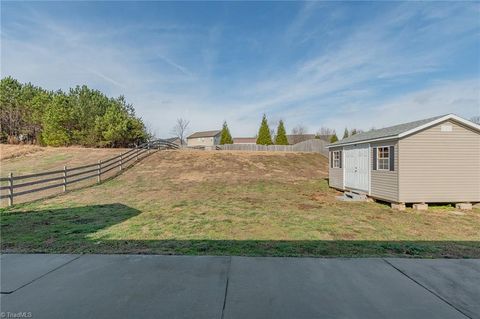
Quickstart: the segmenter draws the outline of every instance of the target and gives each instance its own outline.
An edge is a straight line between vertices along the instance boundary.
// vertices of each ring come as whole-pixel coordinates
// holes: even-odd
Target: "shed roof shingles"
[[[428,123],[445,116],[445,115],[430,118],[407,123],[397,125],[376,130],[360,133],[341,140],[337,142],[330,144],[330,146],[342,145],[344,144],[364,141],[369,140],[386,138],[391,137],[395,137],[404,132],[411,130]]]

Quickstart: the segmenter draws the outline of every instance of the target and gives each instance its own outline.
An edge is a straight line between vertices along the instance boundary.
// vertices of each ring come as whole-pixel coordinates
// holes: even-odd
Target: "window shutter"
[[[394,167],[394,158],[395,160],[394,146],[390,146],[389,151],[389,160],[390,164],[389,162],[390,171],[394,171],[395,170]]]
[[[375,146],[373,149],[373,170],[377,170],[377,149]]]
[[[330,167],[333,168],[333,151],[331,151],[330,154]]]
[[[343,155],[343,151],[339,151],[339,168],[342,168],[342,161]]]

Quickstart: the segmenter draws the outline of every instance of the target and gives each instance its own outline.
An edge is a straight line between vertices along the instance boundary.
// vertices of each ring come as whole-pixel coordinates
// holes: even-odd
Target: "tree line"
[[[65,92],[61,90],[55,91],[49,91],[29,83],[23,84],[11,77],[7,77],[0,80],[0,142],[5,143],[25,143],[49,146],[59,146],[78,145],[94,147],[125,147],[144,142],[150,137],[141,118],[136,116],[133,105],[128,103],[123,96],[116,98],[108,97],[100,91],[91,89],[86,86],[77,86]]]
[[[256,144],[263,145],[288,145],[289,143],[286,132],[284,121],[280,119],[276,131],[270,129],[266,115],[264,114],[261,121],[258,133],[256,137]],[[339,140],[334,129],[332,129],[325,127],[321,127],[319,131],[315,135],[315,139],[324,139],[332,143],[333,143]],[[233,144],[233,139],[231,135],[226,121],[224,121],[221,132],[220,144]],[[298,125],[292,129],[292,136],[307,136],[306,129],[303,125]],[[363,132],[362,130],[356,129],[348,130],[346,127],[343,137],[344,138]],[[302,139],[298,141],[303,141]]]

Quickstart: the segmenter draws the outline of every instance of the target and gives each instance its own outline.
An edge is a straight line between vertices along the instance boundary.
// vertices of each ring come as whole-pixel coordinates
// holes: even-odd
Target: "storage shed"
[[[480,125],[474,123],[453,114],[440,116],[357,134],[328,145],[329,155],[329,183],[331,187],[350,191],[393,203],[445,203],[449,202],[464,203],[480,202]]]

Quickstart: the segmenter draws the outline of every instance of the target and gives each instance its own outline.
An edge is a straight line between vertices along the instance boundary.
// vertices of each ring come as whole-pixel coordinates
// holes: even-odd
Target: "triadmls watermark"
[[[32,312],[0,312],[0,317],[3,318],[31,318],[33,317]]]

